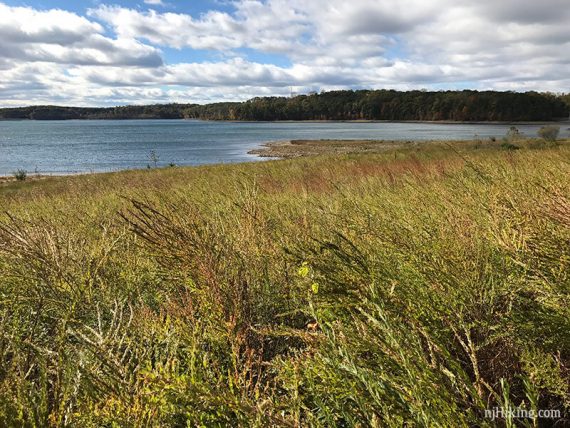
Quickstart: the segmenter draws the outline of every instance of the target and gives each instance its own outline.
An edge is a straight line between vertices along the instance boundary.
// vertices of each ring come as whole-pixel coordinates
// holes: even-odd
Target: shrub
[[[549,142],[555,142],[557,139],[559,135],[560,131],[560,127],[559,126],[551,125],[547,125],[549,126],[544,126],[538,131],[538,135],[546,141]]]
[[[18,169],[17,171],[13,173],[14,176],[17,181],[25,181],[27,178],[27,171],[22,169]]]

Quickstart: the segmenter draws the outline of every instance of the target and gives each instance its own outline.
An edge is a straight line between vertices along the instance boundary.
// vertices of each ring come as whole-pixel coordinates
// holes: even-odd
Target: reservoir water
[[[114,171],[123,169],[144,168],[151,162],[150,153],[154,152],[158,158],[158,166],[164,166],[173,163],[177,165],[193,165],[261,160],[247,152],[266,142],[296,139],[375,139],[398,140],[443,140],[503,137],[510,127],[505,124],[443,124],[421,123],[356,123],[344,122],[304,123],[292,122],[250,123],[189,121],[179,120],[128,120],[124,121],[0,121],[0,175],[8,175],[19,169],[46,174],[64,174],[88,172]],[[521,132],[530,136],[536,136],[539,125],[516,125]],[[563,122],[561,136],[569,136],[569,124]]]

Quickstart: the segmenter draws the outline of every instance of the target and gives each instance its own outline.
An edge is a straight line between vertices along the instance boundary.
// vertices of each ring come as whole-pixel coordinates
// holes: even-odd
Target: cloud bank
[[[511,90],[570,91],[570,12],[566,0],[492,0],[469,1],[465,0],[310,0],[235,0],[230,10],[208,10],[196,15],[178,12],[160,0],[146,0],[138,9],[102,4],[83,13],[54,9],[37,9],[31,6],[13,7],[0,2],[0,105],[48,104],[105,105],[160,102],[205,102],[246,99],[255,96],[288,94],[291,88],[341,89],[345,88],[450,89],[463,88]]]

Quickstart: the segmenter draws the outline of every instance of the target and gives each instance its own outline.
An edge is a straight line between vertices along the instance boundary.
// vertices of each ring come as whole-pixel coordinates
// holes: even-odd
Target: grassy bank
[[[520,150],[498,143],[402,147],[379,153],[329,155],[249,164],[141,171],[57,178],[0,185],[0,400],[0,425],[14,426],[399,426],[493,426],[483,410],[494,407],[559,410],[562,416],[570,417],[570,146],[547,147],[534,141],[520,145]]]
[[[266,143],[248,153],[262,157],[288,159],[302,157],[323,155],[374,154],[403,151],[410,153],[420,151],[424,154],[441,152],[443,150],[459,150],[463,151],[480,150],[488,150],[495,151],[499,149],[508,150],[547,148],[547,144],[543,141],[538,139],[526,139],[522,138],[515,141],[505,138],[498,142],[495,138],[490,139],[481,139],[470,141],[414,141],[392,140],[333,140],[329,139],[315,140],[300,140],[278,141]],[[567,144],[568,140],[562,140],[560,144]]]

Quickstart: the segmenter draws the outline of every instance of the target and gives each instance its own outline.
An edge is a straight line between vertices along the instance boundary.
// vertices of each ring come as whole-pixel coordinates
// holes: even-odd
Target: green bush
[[[27,178],[27,171],[22,169],[18,169],[17,171],[13,173],[14,178],[18,181],[25,181]]]

